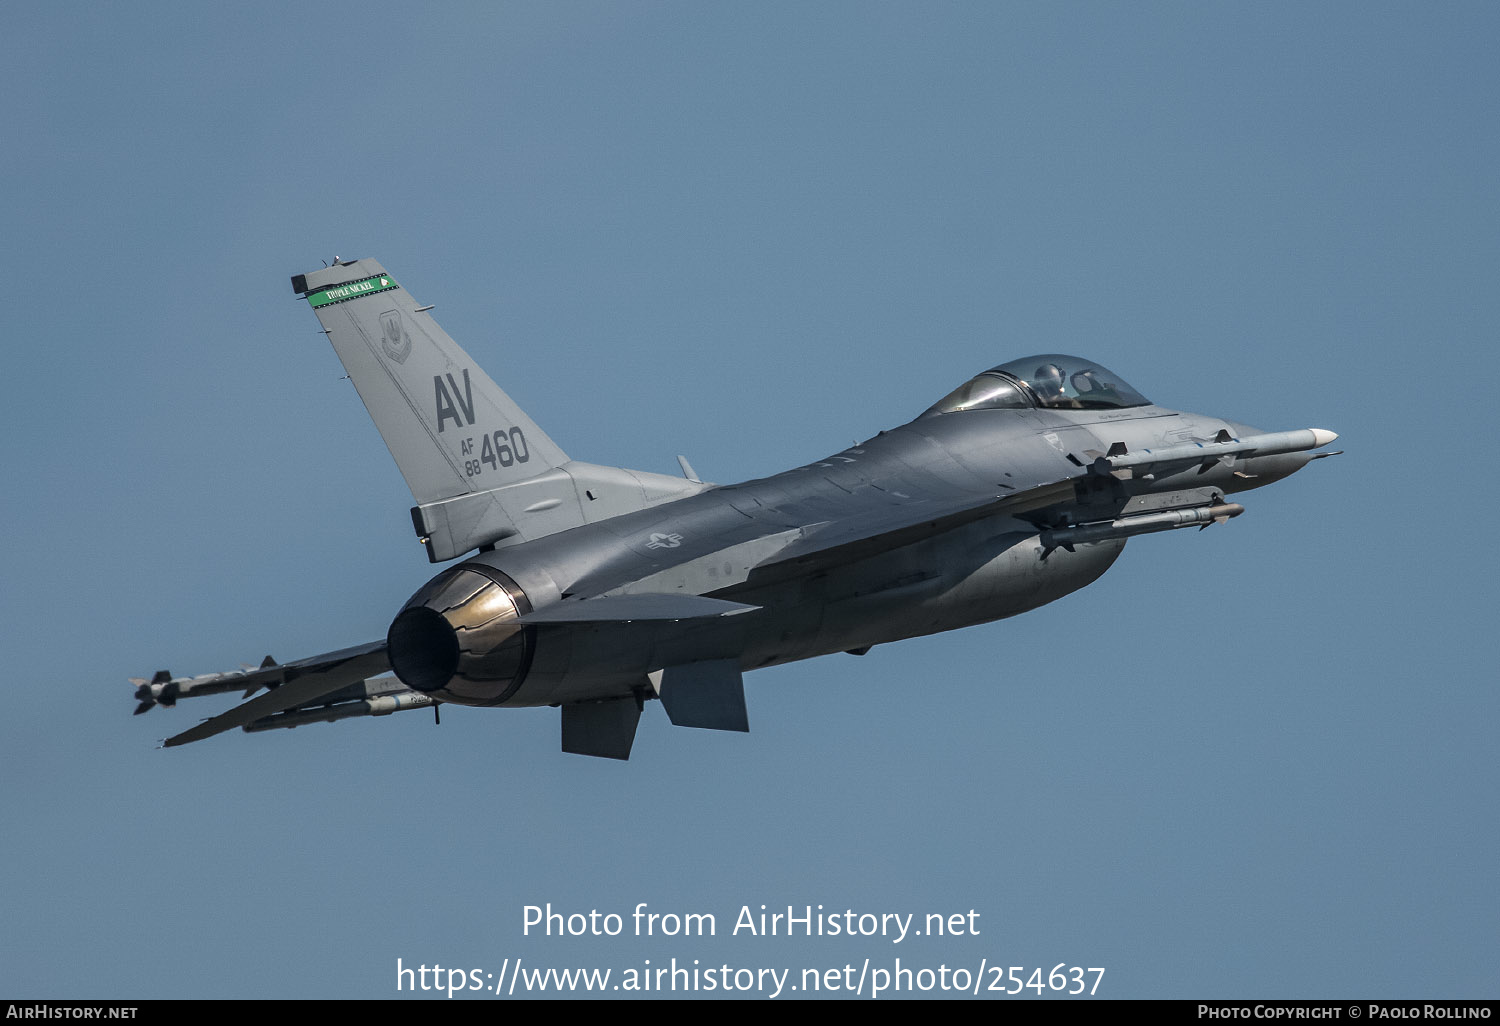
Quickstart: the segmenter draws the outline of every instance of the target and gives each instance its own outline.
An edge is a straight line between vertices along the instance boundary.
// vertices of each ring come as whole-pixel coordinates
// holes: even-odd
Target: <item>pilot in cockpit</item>
[[[1065,410],[1117,409],[1149,405],[1148,400],[1103,367],[1080,358],[1058,354],[1045,354],[1014,360],[979,374],[925,411],[923,417],[979,410],[1028,410],[1034,405],[1044,409]]]
[[[1038,367],[1029,383],[1037,395],[1042,405],[1052,408],[1071,408],[1078,405],[1065,393],[1065,378],[1062,370],[1056,363],[1047,363]]]

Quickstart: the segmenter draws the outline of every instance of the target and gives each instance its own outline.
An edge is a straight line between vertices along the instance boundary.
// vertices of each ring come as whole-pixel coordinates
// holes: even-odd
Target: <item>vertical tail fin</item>
[[[293,289],[307,298],[419,505],[524,481],[567,463],[568,457],[433,320],[428,306],[421,306],[373,259],[344,262],[292,278]]]
[[[430,317],[431,306],[421,306],[374,260],[346,261],[292,278],[293,289],[309,301],[418,504],[412,509],[413,525],[432,562],[446,561],[472,550],[521,542],[674,500],[710,487],[702,482],[572,461]]]

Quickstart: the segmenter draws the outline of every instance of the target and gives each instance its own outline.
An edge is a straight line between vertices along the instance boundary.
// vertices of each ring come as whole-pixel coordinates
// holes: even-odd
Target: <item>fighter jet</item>
[[[305,659],[190,678],[136,679],[137,713],[195,695],[243,690],[249,700],[163,742],[171,748],[237,727],[253,731],[441,705],[559,707],[564,752],[627,759],[645,703],[657,699],[676,725],[746,732],[743,671],[836,653],[865,654],[872,646],[1011,617],[1058,599],[1097,580],[1136,535],[1223,523],[1244,510],[1226,496],[1278,481],[1325,455],[1336,434],[1318,428],[1267,433],[1237,422],[1157,407],[1115,373],[1092,361],[1058,353],[1025,357],[983,371],[906,423],[828,457],[767,478],[722,487],[702,481],[681,456],[682,478],[574,461],[507,395],[377,261],[336,259],[333,265],[291,278],[338,354],[415,498],[411,521],[432,564],[468,557],[438,573],[397,611],[383,639]]]

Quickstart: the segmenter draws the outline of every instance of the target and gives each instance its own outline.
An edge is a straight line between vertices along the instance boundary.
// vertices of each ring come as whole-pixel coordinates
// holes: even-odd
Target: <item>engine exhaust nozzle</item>
[[[486,706],[502,703],[519,688],[532,659],[534,630],[516,622],[531,607],[522,590],[511,579],[487,566],[465,565],[445,570],[416,593],[392,622],[387,637],[387,649],[393,671],[406,686],[439,699],[460,704]]]

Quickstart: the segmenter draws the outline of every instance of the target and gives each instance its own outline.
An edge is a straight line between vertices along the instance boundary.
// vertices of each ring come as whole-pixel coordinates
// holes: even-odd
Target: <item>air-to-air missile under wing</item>
[[[907,423],[823,460],[763,479],[723,487],[703,483],[683,460],[681,478],[572,461],[376,261],[344,261],[291,279],[318,317],[413,493],[412,521],[432,563],[470,557],[438,574],[398,611],[384,640],[302,660],[193,678],[137,680],[138,712],[200,693],[269,690],[164,742],[173,747],[238,726],[255,730],[449,703],[476,706],[560,705],[564,751],[626,759],[644,701],[659,697],[673,724],[747,731],[741,671],[999,620],[1035,608],[1091,583],[1109,568],[1130,536],[1225,521],[1243,511],[1225,496],[1286,478],[1337,437],[1320,429],[1265,433],[1238,423],[1156,407],[1116,375],[1091,361],[1053,353],[1016,360],[981,373]]]

